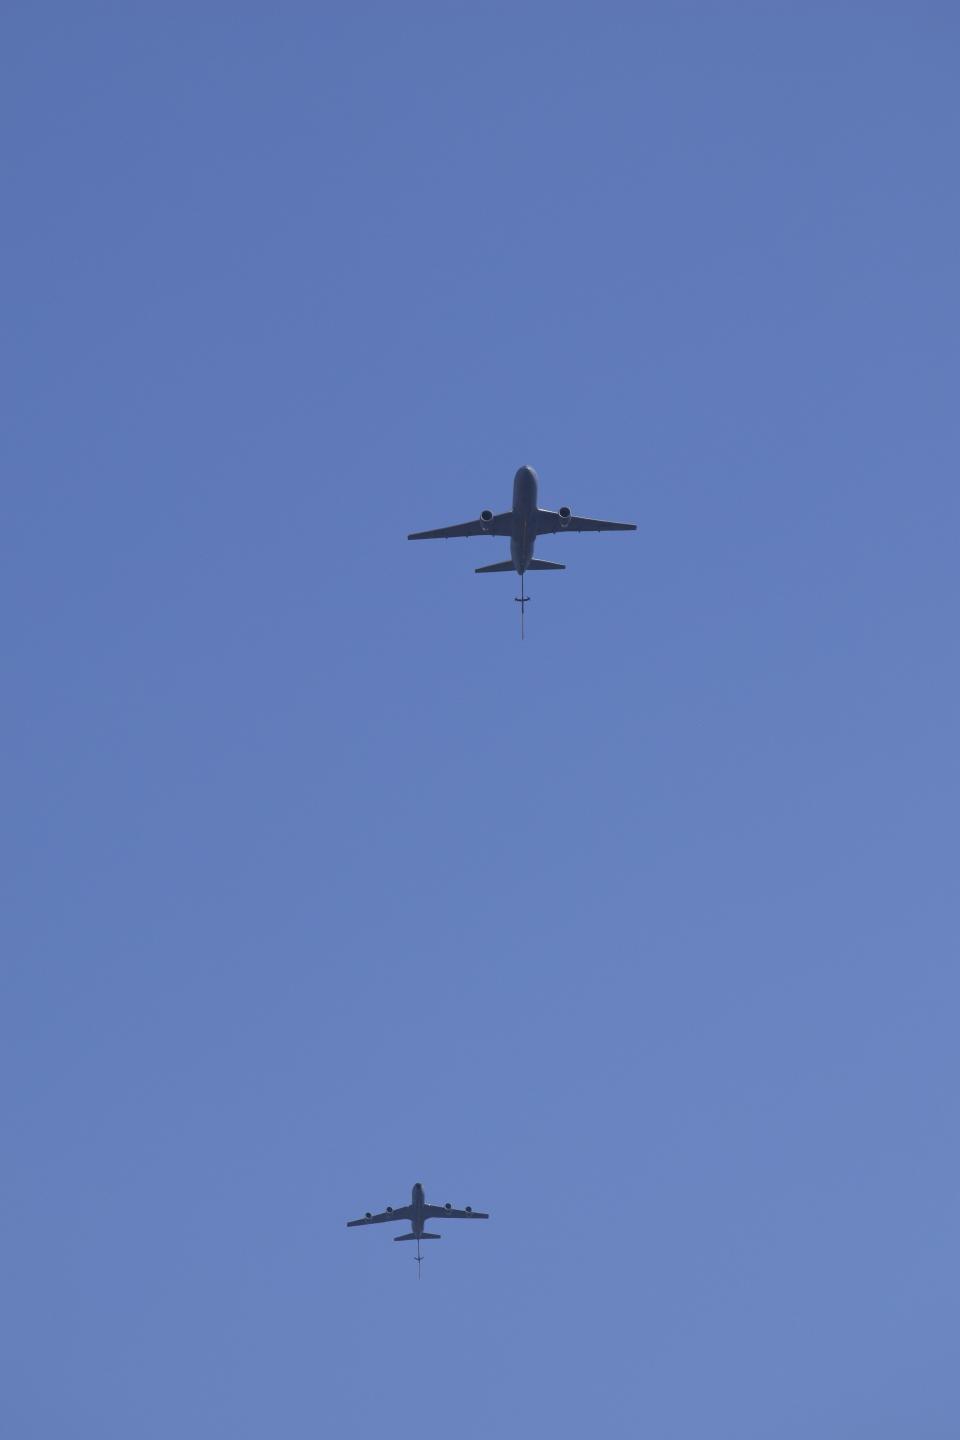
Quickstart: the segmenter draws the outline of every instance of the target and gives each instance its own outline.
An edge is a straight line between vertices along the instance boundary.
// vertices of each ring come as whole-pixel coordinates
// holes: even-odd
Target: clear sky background
[[[3,797],[0,1431],[16,1438],[365,1437],[952,1437],[960,1433],[957,634],[960,274],[958,10],[945,4],[44,5],[9,2],[0,23],[3,229],[2,413]],[[526,643],[520,644],[515,577],[472,572],[507,553],[502,539],[407,545],[405,533],[507,508],[519,464],[538,469],[543,505],[639,522],[637,534],[546,538],[538,551],[570,568],[532,578]],[[405,1200],[417,1179],[434,1199],[491,1211],[488,1224],[446,1226],[422,1270],[388,1227],[347,1232],[346,1219]]]

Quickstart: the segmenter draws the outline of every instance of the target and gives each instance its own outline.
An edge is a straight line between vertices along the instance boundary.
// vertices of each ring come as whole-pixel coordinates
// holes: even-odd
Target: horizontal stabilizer
[[[508,560],[503,562],[500,562],[485,566],[476,568],[475,573],[484,573],[505,572],[514,570],[514,566],[512,560]]]
[[[531,559],[527,566],[527,571],[566,570],[565,564],[535,559]]]
[[[395,1242],[400,1241],[412,1241],[418,1238],[413,1232],[408,1234],[400,1235],[393,1237]],[[441,1235],[423,1232],[419,1238],[425,1240],[438,1239],[442,1238]]]

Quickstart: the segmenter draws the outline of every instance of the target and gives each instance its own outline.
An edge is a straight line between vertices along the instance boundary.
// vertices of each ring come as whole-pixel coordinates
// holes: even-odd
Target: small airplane
[[[537,536],[568,531],[621,531],[636,530],[636,524],[597,520],[573,515],[569,507],[563,506],[556,512],[538,508],[537,500],[538,478],[530,466],[521,466],[514,478],[512,510],[498,514],[482,510],[479,519],[448,527],[409,534],[407,539],[414,540],[492,535],[510,537],[510,560],[475,568],[477,573],[505,572],[514,570],[521,576],[521,596],[516,598],[521,605],[521,630],[523,635],[525,606],[530,597],[524,593],[524,576],[527,571],[564,570],[566,565],[532,558]]]
[[[410,1233],[394,1236],[394,1241],[417,1240],[418,1279],[421,1261],[420,1240],[430,1240],[443,1238],[438,1234],[428,1232],[423,1228],[427,1219],[488,1219],[489,1214],[473,1210],[470,1206],[457,1210],[448,1203],[442,1206],[426,1204],[423,1184],[418,1182],[413,1186],[410,1205],[395,1208],[388,1206],[385,1211],[375,1214],[367,1211],[363,1218],[347,1222],[347,1228],[405,1220],[409,1220],[412,1227]]]

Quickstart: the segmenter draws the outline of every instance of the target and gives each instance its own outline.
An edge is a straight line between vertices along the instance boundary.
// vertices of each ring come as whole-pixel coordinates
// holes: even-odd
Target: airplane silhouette
[[[623,531],[636,529],[636,524],[600,520],[574,515],[566,505],[553,512],[539,508],[537,502],[538,480],[535,472],[530,466],[522,466],[515,474],[512,509],[498,514],[483,509],[478,519],[461,524],[411,534],[406,538],[413,540],[497,535],[510,538],[510,559],[476,568],[476,573],[516,571],[521,576],[521,617],[522,633],[525,605],[530,597],[525,594],[524,577],[527,571],[564,570],[566,565],[534,558],[535,542],[540,535],[571,531]]]
[[[347,1222],[347,1228],[405,1220],[409,1220],[412,1228],[409,1233],[392,1237],[397,1241],[417,1240],[418,1278],[421,1260],[420,1240],[436,1240],[442,1238],[439,1234],[427,1232],[424,1227],[427,1219],[489,1219],[488,1213],[473,1210],[470,1206],[460,1210],[449,1205],[431,1205],[426,1203],[423,1185],[419,1182],[413,1185],[410,1205],[395,1208],[388,1206],[384,1212],[376,1213],[367,1212],[362,1218]]]

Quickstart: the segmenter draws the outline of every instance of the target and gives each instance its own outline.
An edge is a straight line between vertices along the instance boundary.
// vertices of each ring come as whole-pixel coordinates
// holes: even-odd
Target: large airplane
[[[411,1232],[392,1237],[396,1241],[417,1240],[418,1278],[421,1260],[420,1247],[421,1240],[430,1240],[443,1238],[439,1234],[427,1232],[424,1227],[427,1219],[488,1219],[489,1214],[473,1210],[469,1205],[460,1211],[448,1203],[442,1206],[426,1204],[423,1184],[418,1182],[413,1186],[410,1205],[400,1207],[388,1207],[381,1213],[366,1212],[365,1216],[347,1223],[347,1228],[374,1224],[410,1220]]]
[[[522,631],[525,606],[529,597],[524,592],[524,576],[527,571],[564,570],[566,565],[533,558],[536,539],[540,535],[571,531],[624,531],[637,529],[636,524],[599,520],[573,515],[569,507],[563,506],[556,512],[539,508],[537,502],[538,480],[535,472],[530,466],[523,466],[515,473],[512,510],[497,514],[484,509],[478,519],[461,524],[407,535],[410,540],[469,537],[483,535],[510,537],[510,560],[475,568],[477,573],[517,571],[521,578],[521,619]]]

